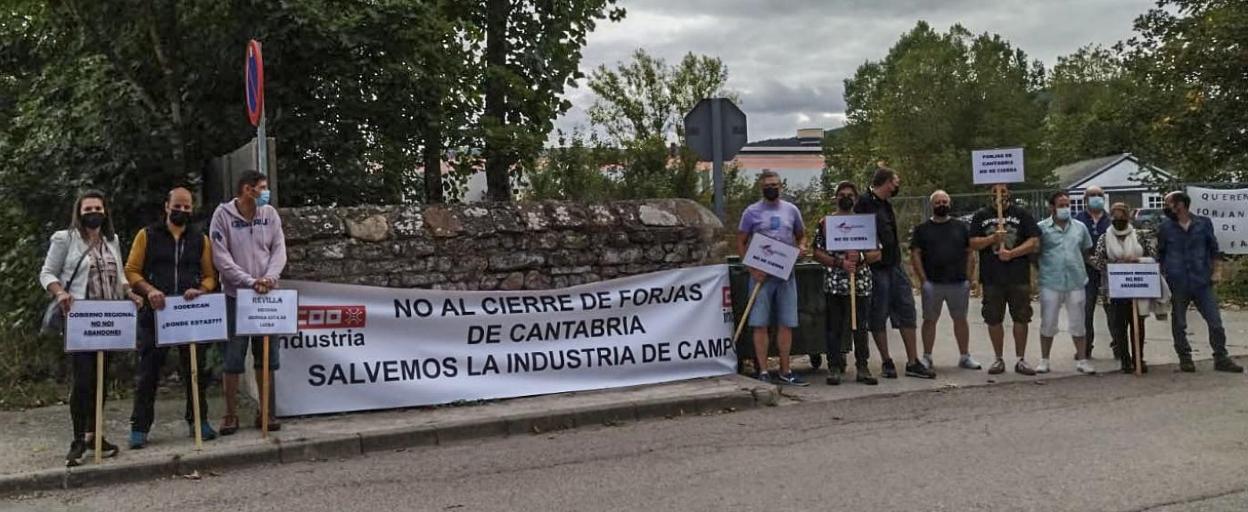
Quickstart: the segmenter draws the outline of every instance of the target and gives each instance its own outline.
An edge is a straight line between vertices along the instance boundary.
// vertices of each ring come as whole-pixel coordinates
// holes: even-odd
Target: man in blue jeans
[[[882,375],[886,378],[897,378],[897,373],[888,348],[887,325],[891,318],[892,327],[900,331],[907,357],[905,372],[907,376],[932,379],[936,376],[935,372],[921,363],[918,358],[916,343],[916,311],[911,283],[901,263],[901,253],[895,213],[889,199],[897,196],[901,187],[899,175],[892,169],[879,167],[873,176],[870,189],[859,200],[854,209],[855,213],[877,215],[877,237],[882,248],[882,258],[871,265],[874,284],[871,307],[870,328],[883,361]]]
[[[1166,195],[1164,213],[1167,219],[1158,227],[1158,257],[1162,271],[1171,290],[1172,304],[1172,331],[1175,350],[1180,359],[1180,369],[1184,372],[1196,372],[1186,332],[1187,305],[1193,303],[1208,325],[1210,341],[1214,357],[1216,371],[1242,373],[1243,369],[1230,358],[1226,349],[1226,337],[1213,287],[1213,277],[1219,256],[1218,245],[1211,220],[1205,216],[1193,215],[1190,211],[1191,198],[1185,192],[1176,191]]]
[[[780,361],[779,381],[783,384],[802,386],[808,385],[792,374],[790,366],[790,353],[792,341],[792,329],[798,326],[796,277],[791,274],[788,279],[780,279],[749,267],[751,277],[750,288],[752,292],[756,283],[763,283],[748,317],[748,323],[753,329],[753,339],[759,380],[770,381],[767,364],[769,342],[768,329],[774,316],[777,327],[777,349]],[[742,214],[739,226],[738,245],[739,254],[745,256],[752,235],[759,234],[795,247],[804,247],[806,239],[801,213],[794,204],[780,199],[781,183],[779,177],[774,171],[764,170],[757,181],[764,199],[748,206]]]

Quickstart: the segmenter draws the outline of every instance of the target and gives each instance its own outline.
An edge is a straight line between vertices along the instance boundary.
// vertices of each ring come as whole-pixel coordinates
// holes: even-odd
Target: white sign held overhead
[[[181,296],[171,296],[166,298],[164,308],[155,312],[156,336],[158,346],[163,346],[202,342],[223,341],[228,338],[225,296],[219,293],[201,295],[193,301],[187,301]]]
[[[116,301],[76,300],[73,304],[66,318],[65,341],[65,352],[124,351],[136,350],[137,312],[135,303],[125,300]]]
[[[755,233],[751,238],[743,263],[749,267],[754,268],[781,279],[788,279],[792,273],[793,268],[800,255],[800,249],[760,234]]]
[[[825,249],[829,252],[856,251],[868,251],[877,249],[878,245],[876,229],[876,216],[871,214],[863,215],[834,215],[825,217]]]
[[[973,183],[977,185],[986,185],[1004,183],[1016,183],[1024,181],[1024,148],[999,148],[1001,149],[972,150]]]
[[[1118,299],[1135,299],[1158,298],[1162,296],[1160,267],[1155,263],[1124,263],[1107,265],[1108,280],[1108,297]]]
[[[272,290],[265,294],[259,294],[250,289],[239,289],[237,293],[236,326],[235,335],[265,335],[292,334],[297,332],[298,292],[290,289]]]
[[[1228,254],[1248,254],[1248,189],[1214,189],[1188,186],[1186,191],[1191,198],[1191,210],[1193,214],[1209,217],[1213,224],[1220,252]]]
[[[735,371],[737,355],[732,340],[732,313],[726,264],[656,272],[562,289],[518,291],[473,291],[401,289],[287,280],[284,284],[300,292],[299,333],[272,337],[281,354],[282,370],[275,372],[276,414],[284,416],[405,407],[640,385],[731,374]]]

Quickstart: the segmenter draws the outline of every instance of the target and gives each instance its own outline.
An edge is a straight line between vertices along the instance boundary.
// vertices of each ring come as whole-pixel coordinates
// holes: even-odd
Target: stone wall
[[[557,202],[416,206],[401,206],[336,208],[316,207],[282,209],[289,259],[283,278],[379,286],[473,290],[509,290],[557,288],[654,271],[724,262],[729,252],[722,223],[708,210],[694,201],[669,199],[588,204]]]

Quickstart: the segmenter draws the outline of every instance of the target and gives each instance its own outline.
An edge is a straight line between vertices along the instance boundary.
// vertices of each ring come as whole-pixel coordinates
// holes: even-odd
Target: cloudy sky
[[[793,136],[799,127],[837,127],[844,122],[843,83],[864,61],[881,59],[901,34],[910,30],[918,20],[925,20],[941,33],[958,22],[974,33],[991,32],[999,34],[1050,68],[1059,57],[1090,43],[1110,45],[1131,35],[1133,19],[1153,6],[1152,0],[649,0],[619,0],[628,12],[624,22],[602,24],[589,38],[581,68],[587,73],[601,64],[614,65],[639,47],[672,63],[688,52],[719,56],[730,69],[729,88],[741,92],[742,108],[749,117],[750,140]],[[568,93],[575,107],[556,123],[560,130],[589,125],[585,111],[592,103],[595,95],[583,86]]]

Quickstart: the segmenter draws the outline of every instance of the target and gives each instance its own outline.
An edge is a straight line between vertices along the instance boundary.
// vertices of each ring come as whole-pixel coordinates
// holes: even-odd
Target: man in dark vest
[[[125,266],[126,277],[135,292],[145,297],[147,305],[140,314],[137,380],[131,424],[130,449],[145,447],[154,419],[154,405],[161,367],[169,349],[156,346],[154,311],[164,309],[166,296],[181,296],[190,301],[218,286],[210,244],[205,234],[189,225],[194,203],[191,192],[180,186],[170,191],[166,202],[164,220],[140,230],[136,235]],[[189,350],[188,345],[179,346],[180,373],[186,392],[186,420],[194,437]],[[202,438],[209,441],[218,435],[207,421],[203,420],[201,430]],[[202,416],[206,416],[207,403],[204,393],[206,379],[200,379],[199,396]],[[200,356],[198,372],[202,375],[205,358]]]

